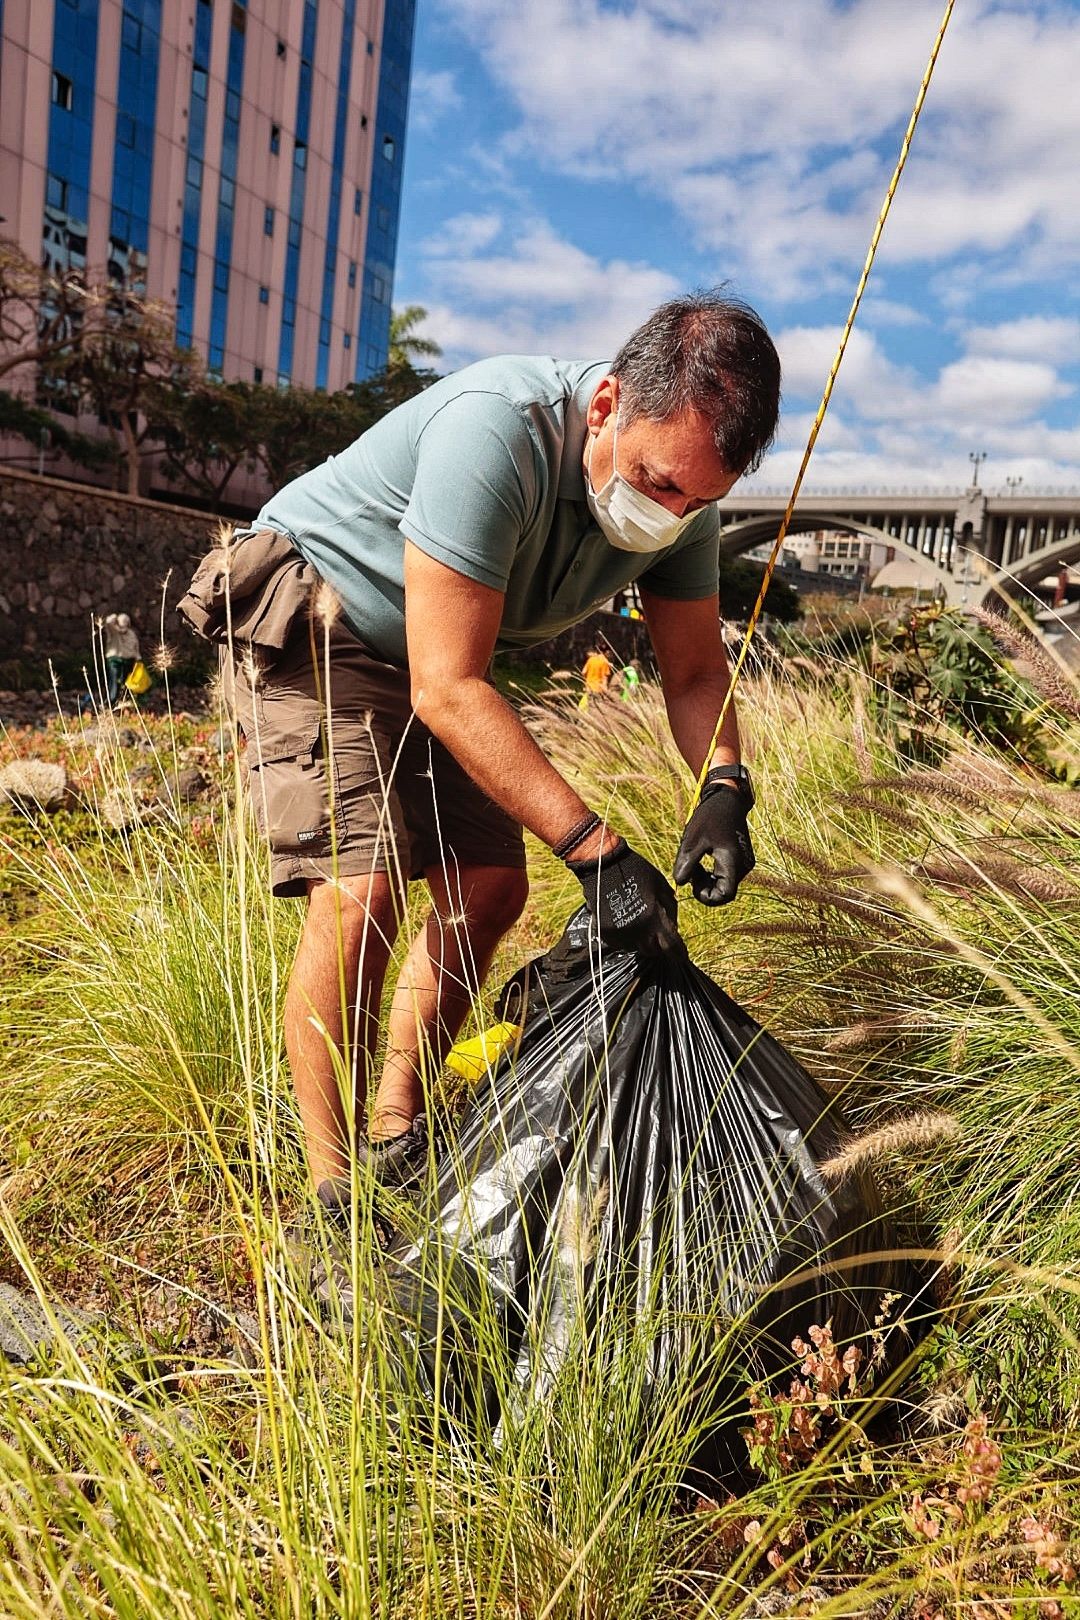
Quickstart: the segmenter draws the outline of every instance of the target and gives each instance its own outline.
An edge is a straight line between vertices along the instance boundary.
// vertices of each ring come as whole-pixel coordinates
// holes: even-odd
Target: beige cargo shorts
[[[521,826],[487,797],[412,711],[409,671],[379,659],[338,617],[327,630],[313,610],[313,570],[298,566],[292,550],[279,567],[269,569],[258,588],[271,605],[281,650],[244,642],[219,645],[225,700],[245,737],[250,794],[257,825],[270,846],[272,891],[279,896],[303,895],[311,882],[385,871],[405,880],[473,865],[524,869],[525,855]],[[259,621],[259,610],[250,606],[232,619]]]

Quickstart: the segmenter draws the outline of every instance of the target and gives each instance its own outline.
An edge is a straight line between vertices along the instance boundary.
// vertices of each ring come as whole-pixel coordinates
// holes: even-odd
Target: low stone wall
[[[164,590],[166,641],[175,645],[181,641],[181,626],[173,611],[199,557],[205,552],[217,520],[211,514],[7,469],[0,469],[0,663],[17,662],[36,672],[50,658],[65,663],[90,656],[91,617],[113,611],[128,613],[143,639],[144,652],[150,653],[159,640]],[[182,659],[192,650],[187,644],[178,648]]]

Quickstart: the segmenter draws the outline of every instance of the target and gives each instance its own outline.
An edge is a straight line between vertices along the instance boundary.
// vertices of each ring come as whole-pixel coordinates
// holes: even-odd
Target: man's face
[[[643,416],[628,424],[620,422],[617,448],[619,473],[638,490],[680,518],[726,496],[739,477],[726,469],[716,451],[709,422],[702,412],[690,409],[663,423]],[[588,431],[584,453],[594,492],[602,488],[610,478],[613,470],[614,427],[618,400],[618,380],[608,375],[597,387],[587,413]]]

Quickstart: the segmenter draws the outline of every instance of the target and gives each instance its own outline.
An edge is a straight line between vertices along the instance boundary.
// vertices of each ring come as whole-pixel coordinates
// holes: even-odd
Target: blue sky
[[[495,352],[550,352],[566,357],[607,356],[650,308],[682,288],[725,281],[760,310],[777,340],[786,373],[781,438],[757,481],[781,487],[793,477],[945,3],[941,0],[419,0],[395,304],[423,303],[448,369]],[[985,452],[984,486],[1021,476],[1028,487],[1080,487],[1080,93],[1080,0],[958,0],[910,158],[810,473],[808,487],[959,486],[970,479],[969,451]]]

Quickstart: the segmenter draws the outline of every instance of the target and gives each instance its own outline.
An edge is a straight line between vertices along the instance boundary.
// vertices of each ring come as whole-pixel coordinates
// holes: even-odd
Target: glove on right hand
[[[587,906],[596,924],[601,941],[613,949],[653,955],[683,948],[677,925],[677,902],[675,893],[662,873],[620,839],[614,849],[598,859],[579,862],[569,860],[565,863],[582,885]]]

